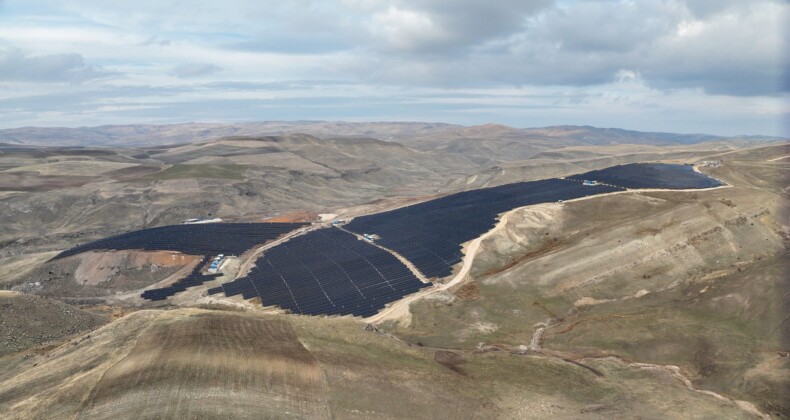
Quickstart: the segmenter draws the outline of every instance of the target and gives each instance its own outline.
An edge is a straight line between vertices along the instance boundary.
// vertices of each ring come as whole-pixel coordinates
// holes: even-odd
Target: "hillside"
[[[65,248],[69,244],[139,227],[178,223],[191,217],[258,218],[294,211],[314,211],[396,197],[429,193],[444,186],[448,180],[469,172],[467,161],[458,158],[413,150],[398,144],[359,138],[322,140],[306,135],[288,135],[283,137],[229,138],[166,148],[126,149],[37,148],[8,146],[0,147],[0,212],[6,222],[0,229],[1,257]]]
[[[41,346],[54,343],[59,344],[60,339],[97,328],[106,322],[106,318],[58,301],[27,294],[7,291],[0,291],[0,308],[2,312],[0,319],[0,360],[10,354],[20,352],[36,346]]]
[[[587,126],[559,126],[536,128],[515,128],[497,124],[468,126],[440,123],[405,122],[283,121],[224,123],[192,123],[149,125],[144,124],[70,128],[64,127],[27,127],[7,129],[0,129],[0,143],[46,146],[95,146],[128,147],[155,146],[206,141],[229,136],[260,136],[302,133],[322,138],[339,137],[369,137],[398,142],[424,149],[432,145],[450,146],[446,143],[469,143],[473,140],[483,141],[498,140],[505,144],[515,141],[554,146],[571,145],[637,144],[646,145],[683,145],[718,140],[729,140],[745,142],[760,142],[780,140],[776,138],[761,136],[737,136],[729,138],[714,135],[643,132],[613,128],[602,128]]]
[[[788,386],[786,264],[790,242],[787,144],[742,146],[718,141],[668,147],[652,145],[572,145],[548,148],[523,159],[486,165],[448,152],[361,137],[320,138],[302,133],[277,136],[235,137],[164,147],[90,148],[3,146],[0,157],[6,188],[0,197],[4,221],[0,287],[57,297],[81,305],[79,309],[59,301],[10,292],[16,309],[13,331],[23,330],[26,338],[0,358],[0,412],[10,418],[186,417],[252,417],[284,415],[317,418],[555,417],[560,418],[666,417],[752,418],[763,413],[782,419],[790,414],[783,397]],[[633,191],[520,208],[506,213],[494,230],[464,246],[467,257],[456,281],[410,297],[370,319],[296,316],[237,297],[207,296],[206,290],[250,270],[251,255],[231,260],[220,279],[156,304],[140,299],[141,289],[169,284],[194,268],[197,258],[168,252],[93,252],[48,262],[59,250],[122,231],[179,222],[189,217],[221,217],[227,221],[302,220],[356,216],[483,186],[573,174],[622,163],[649,160],[683,163],[720,159],[721,167],[699,169],[729,185],[704,191]],[[479,136],[490,130],[506,137],[511,129],[498,126],[467,130],[464,135]],[[123,317],[103,326],[108,303]]]
[[[615,360],[590,361],[587,368],[554,359],[495,351],[469,352],[447,351],[411,346],[366,328],[356,320],[342,319],[288,318],[247,313],[186,309],[171,311],[140,311],[91,333],[90,337],[30,358],[0,384],[0,410],[10,418],[50,417],[113,418],[120,416],[147,417],[252,418],[267,417],[356,418],[407,417],[411,418],[462,417],[512,417],[537,416],[608,418],[614,413],[650,415],[658,411],[670,416],[693,415],[705,417],[749,418],[747,413],[727,403],[687,389],[664,372],[628,368]]]
[[[411,315],[384,322],[388,330],[412,343],[438,348],[475,349],[487,344],[512,349],[523,347],[583,362],[611,357],[630,362],[677,366],[693,386],[752,402],[773,416],[786,417],[790,411],[781,391],[790,386],[787,353],[790,335],[787,322],[787,262],[790,239],[787,163],[777,157],[787,156],[790,151],[786,145],[720,154],[725,164],[708,172],[734,186],[702,192],[649,192],[622,194],[524,208],[507,214],[505,225],[484,241],[468,277],[458,286],[412,304]]]
[[[548,149],[525,143],[534,157],[508,163],[474,158],[481,155],[517,156],[524,150],[518,145],[497,145],[494,138],[475,155],[462,148],[453,154],[444,149],[419,150],[397,143],[361,137],[320,138],[303,134],[289,134],[280,136],[252,137],[231,137],[179,145],[148,147],[62,147],[0,146],[0,214],[6,222],[0,228],[0,259],[9,269],[0,280],[0,284],[17,284],[19,279],[28,279],[34,266],[51,257],[53,252],[124,231],[181,222],[192,217],[219,217],[229,221],[256,221],[266,218],[310,220],[321,212],[358,214],[404,202],[471,188],[578,173],[622,163],[656,159],[688,160],[737,149],[732,145],[717,142],[673,148],[629,145],[555,147]],[[469,135],[492,130],[503,135],[513,129],[498,126],[464,129]],[[68,266],[46,272],[74,272]],[[411,124],[390,124],[405,131]],[[449,130],[441,125],[423,130]]]

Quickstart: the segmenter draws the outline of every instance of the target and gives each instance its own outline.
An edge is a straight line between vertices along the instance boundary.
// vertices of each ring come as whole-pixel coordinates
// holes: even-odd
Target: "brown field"
[[[288,223],[293,222],[311,222],[316,220],[318,216],[316,212],[298,211],[290,211],[292,212],[287,212],[263,219],[264,222],[284,222]]]
[[[10,419],[35,418],[373,418],[514,418],[537,417],[605,419],[624,416],[650,417],[657,412],[669,417],[750,418],[747,414],[732,403],[691,391],[665,372],[633,368],[615,360],[593,360],[581,365],[549,357],[527,356],[500,351],[448,351],[412,346],[377,331],[367,331],[359,320],[278,316],[215,310],[182,309],[166,311],[136,311],[97,330],[13,362],[12,369],[0,373],[0,412]]]
[[[104,174],[118,181],[125,181],[152,174],[161,171],[162,167],[156,166],[139,165],[115,170]]]
[[[36,172],[0,172],[0,191],[15,191],[38,192],[49,191],[62,188],[79,187],[98,179],[92,176],[68,175],[40,175]]]
[[[235,418],[263,418],[275,416],[296,417],[325,417],[328,413],[320,409],[324,404],[324,379],[317,362],[301,344],[289,324],[285,320],[252,318],[243,316],[198,314],[188,318],[161,322],[140,333],[130,354],[105,372],[83,404],[84,410],[77,418],[95,419],[124,417],[145,418],[200,418],[229,416]]]
[[[0,366],[3,366],[2,356],[26,350],[32,347],[59,342],[63,338],[79,333],[92,330],[105,323],[107,318],[76,308],[58,301],[27,294],[7,291],[0,291]]]

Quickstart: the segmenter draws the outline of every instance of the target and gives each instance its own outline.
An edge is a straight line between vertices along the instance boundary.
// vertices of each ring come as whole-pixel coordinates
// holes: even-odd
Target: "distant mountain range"
[[[0,130],[0,143],[46,146],[147,146],[197,142],[232,136],[254,136],[299,133],[309,134],[320,138],[337,137],[370,137],[388,141],[396,141],[418,149],[455,148],[487,149],[493,146],[498,149],[502,141],[521,144],[527,154],[534,153],[536,149],[581,145],[632,144],[667,145],[722,141],[744,143],[786,140],[778,137],[758,136],[744,136],[726,137],[704,134],[686,134],[634,131],[615,128],[603,128],[570,125],[521,129],[495,124],[466,126],[438,123],[404,122],[358,122],[306,121],[285,122],[281,121],[256,122],[227,124],[213,123],[190,123],[159,125],[112,125],[93,127],[65,128],[59,127],[25,127]],[[488,144],[489,140],[496,140],[496,144]]]

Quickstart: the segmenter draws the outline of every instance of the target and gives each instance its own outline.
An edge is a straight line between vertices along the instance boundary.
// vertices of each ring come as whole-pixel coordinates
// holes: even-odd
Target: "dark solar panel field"
[[[444,277],[452,274],[452,266],[462,260],[461,244],[480,236],[494,227],[499,214],[518,207],[534,204],[564,200],[621,190],[610,186],[583,186],[580,182],[558,179],[548,179],[539,181],[525,182],[463,192],[381,213],[356,218],[344,227],[349,230],[358,233],[377,234],[380,238],[375,242],[397,252],[410,261],[427,277]]]
[[[148,290],[142,293],[143,298],[154,301],[163,300],[180,292],[184,291],[189,287],[201,285],[205,282],[212,280],[222,274],[215,274],[203,275],[200,271],[210,259],[210,256],[206,256],[202,260],[188,276],[175,282],[175,283],[167,287]]]
[[[343,228],[358,234],[375,234],[379,245],[397,252],[410,261],[427,277],[441,278],[452,274],[452,267],[462,261],[461,245],[482,235],[494,227],[499,214],[523,206],[570,199],[633,188],[707,188],[721,185],[719,181],[696,172],[688,165],[632,164],[617,166],[561,179],[552,179],[517,183],[463,192],[381,213],[355,218]],[[278,306],[293,313],[312,315],[352,315],[366,317],[374,315],[387,304],[426,287],[408,268],[389,252],[359,239],[353,234],[337,228],[321,228],[293,238],[266,251],[247,276],[208,290],[209,294],[241,295],[244,299],[259,298],[264,306]],[[212,224],[170,226],[141,230],[96,241],[62,252],[57,258],[97,249],[125,249],[170,250],[207,257],[188,277],[168,287],[146,291],[142,297],[152,300],[163,300],[187,288],[214,279],[217,275],[202,276],[200,269],[208,260],[209,256],[221,253],[240,254],[254,246],[303,226],[299,223],[222,223]],[[606,185],[583,185],[582,180],[598,181]]]
[[[240,295],[246,299],[260,297],[263,306],[278,306],[293,313],[313,315],[352,315],[366,317],[375,314],[387,304],[430,285],[420,282],[407,267],[388,252],[358,239],[355,235],[335,228],[324,228],[294,238],[285,243],[272,248],[256,261],[256,267],[246,276],[209,290],[209,294],[224,293],[228,296]]]
[[[620,165],[568,177],[568,179],[583,180],[593,180],[626,188],[654,188],[677,189],[691,189],[710,188],[723,185],[720,181],[696,172],[692,166],[675,164],[643,163]]]
[[[165,226],[141,230],[122,234],[102,239],[75,247],[58,254],[53,260],[93,250],[128,250],[135,249],[156,251],[161,250],[177,251],[192,255],[242,254],[254,246],[277,238],[304,225],[300,223],[209,223]]]
[[[571,199],[630,188],[666,188],[677,189],[714,187],[721,185],[719,181],[696,172],[690,166],[663,164],[628,164],[573,176],[566,179],[553,179],[518,183],[464,192],[385,212],[356,218],[344,227],[349,230],[358,233],[377,234],[380,238],[376,242],[397,252],[410,261],[427,277],[444,277],[452,274],[452,266],[462,260],[461,244],[478,237],[494,227],[498,214],[519,207],[546,202]],[[599,181],[609,185],[585,186],[580,182],[585,179]]]

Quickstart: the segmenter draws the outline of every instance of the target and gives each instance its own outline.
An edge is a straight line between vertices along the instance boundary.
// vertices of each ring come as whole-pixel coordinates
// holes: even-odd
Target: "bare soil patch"
[[[481,298],[479,288],[475,282],[471,282],[463,285],[454,293],[456,297],[462,300],[469,301],[473,301]]]
[[[132,272],[136,269],[148,269],[149,273],[155,273],[161,269],[188,266],[199,259],[195,256],[166,251],[158,252],[132,251],[127,252],[86,252],[77,256],[80,260],[80,264],[74,274],[75,281],[80,284],[96,285],[113,279],[120,276],[123,283],[134,280]]]
[[[86,330],[91,330],[105,323],[107,318],[81,310],[73,306],[54,300],[16,292],[0,291],[0,356],[25,350],[34,346],[39,346],[50,343]]]
[[[557,238],[553,238],[542,243],[536,248],[517,257],[518,258],[513,258],[504,265],[490,270],[484,273],[483,276],[489,276],[506,271],[516,266],[522,262],[530,260],[534,258],[542,256],[563,248],[564,242]]]
[[[305,211],[292,211],[288,212],[264,219],[265,222],[271,222],[269,223],[280,222],[290,223],[293,222],[310,222],[314,221],[318,217],[317,213],[313,212]]]
[[[90,176],[40,175],[36,172],[0,172],[0,191],[21,191],[36,192],[49,191],[64,188],[79,187],[97,179],[97,177]]]
[[[434,357],[434,361],[463,376],[467,376],[467,374],[459,365],[463,363],[464,361],[462,354],[456,352],[441,350],[435,353]]]

